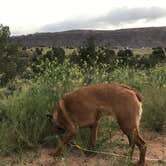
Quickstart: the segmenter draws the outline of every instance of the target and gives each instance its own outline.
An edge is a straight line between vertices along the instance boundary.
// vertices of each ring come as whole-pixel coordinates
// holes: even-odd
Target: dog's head
[[[57,110],[55,111],[51,114],[50,113],[46,114],[47,117],[51,124],[53,132],[57,133],[58,134],[63,134],[65,131],[64,127],[61,125],[59,116],[58,115],[58,111]]]

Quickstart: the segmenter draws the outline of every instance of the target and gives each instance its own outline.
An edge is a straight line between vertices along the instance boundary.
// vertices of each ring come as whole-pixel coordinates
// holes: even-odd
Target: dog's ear
[[[50,113],[46,113],[46,116],[50,122],[51,118],[52,120],[52,114]]]

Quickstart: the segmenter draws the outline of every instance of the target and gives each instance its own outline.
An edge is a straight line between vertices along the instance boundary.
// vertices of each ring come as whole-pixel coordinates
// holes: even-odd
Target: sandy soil
[[[95,154],[88,156],[83,152],[82,151],[75,148],[74,148],[69,152],[64,153],[63,156],[58,157],[54,158],[50,156],[49,157],[49,153],[52,148],[43,148],[35,152],[25,152],[23,155],[19,156],[13,155],[9,157],[0,157],[0,166],[25,166],[23,165],[30,166],[114,166],[119,166],[123,165],[123,161],[125,163],[126,159],[123,158],[100,154]],[[166,162],[156,161],[149,161],[149,159],[153,159],[166,160],[166,134],[160,135],[156,133],[155,133],[145,132],[144,137],[147,142],[148,147],[147,152],[147,165],[150,166],[166,166]],[[125,155],[126,155],[128,149],[127,146],[116,146],[114,147],[108,148],[102,151],[120,154]],[[127,144],[127,140],[125,136],[121,133],[117,132],[116,136],[112,139],[116,140],[120,140],[122,143]],[[138,158],[138,149],[136,149],[134,155],[134,157]]]

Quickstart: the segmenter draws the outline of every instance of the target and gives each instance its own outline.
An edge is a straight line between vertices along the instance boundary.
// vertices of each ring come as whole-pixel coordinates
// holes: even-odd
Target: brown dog
[[[146,145],[144,141],[141,137],[139,133],[139,127],[141,116],[142,111],[141,96],[137,91],[129,87],[122,85],[114,83],[115,84],[100,84],[90,85],[86,87],[81,88],[70,93],[65,94],[59,102],[57,106],[57,110],[53,112],[51,119],[52,125],[55,130],[61,129],[65,130],[65,134],[60,146],[54,150],[53,155],[59,154],[65,145],[69,143],[69,142],[73,137],[75,135],[78,128],[89,127],[91,131],[90,142],[91,148],[95,147],[96,141],[98,128],[98,124],[99,120],[102,116],[107,116],[112,115],[117,121],[122,131],[127,135],[131,149],[131,158],[133,153],[135,144],[138,146],[140,152],[140,156],[139,160],[138,165],[144,166],[145,164]]]

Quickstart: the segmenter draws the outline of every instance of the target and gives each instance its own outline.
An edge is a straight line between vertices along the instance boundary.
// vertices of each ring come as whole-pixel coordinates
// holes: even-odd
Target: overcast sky
[[[117,29],[138,27],[161,26],[166,26],[166,0],[0,0],[0,24],[6,25],[10,26],[10,28],[12,35],[16,35],[27,34],[38,32],[51,32],[78,29]]]

